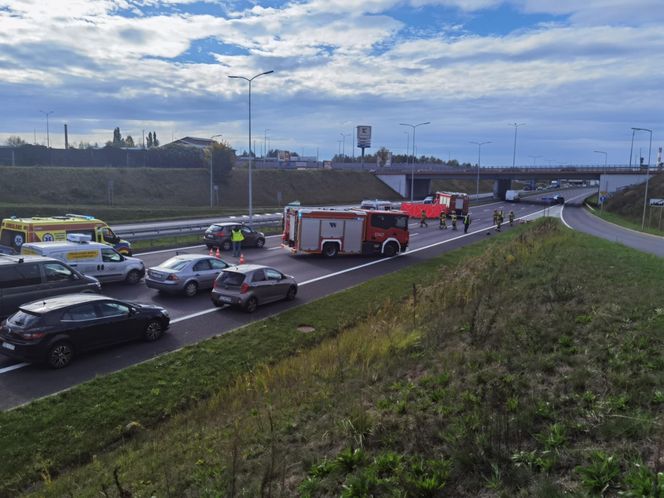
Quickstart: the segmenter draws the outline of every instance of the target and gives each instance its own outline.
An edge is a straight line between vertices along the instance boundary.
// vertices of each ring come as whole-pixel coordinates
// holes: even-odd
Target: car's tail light
[[[248,284],[245,282],[244,284],[243,282],[240,288],[240,293],[243,294],[248,292],[250,288],[249,284]]]
[[[18,332],[18,334],[22,339],[30,341],[35,340],[37,340],[43,338],[46,334],[44,331],[40,330],[34,330],[30,331]]]
[[[179,280],[178,276],[174,274],[169,274],[167,278],[165,279],[171,281],[175,281]]]

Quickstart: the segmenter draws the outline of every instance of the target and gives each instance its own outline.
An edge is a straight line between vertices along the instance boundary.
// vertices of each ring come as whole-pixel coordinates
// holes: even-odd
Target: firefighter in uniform
[[[498,221],[498,210],[496,209],[494,209],[493,216],[493,224],[496,225],[497,225]]]
[[[503,216],[502,211],[498,211],[500,212],[497,212],[496,225],[496,231],[501,231],[501,226],[503,222]]]
[[[515,220],[515,215],[513,211],[511,210],[509,213],[508,218],[509,216],[509,222],[510,226],[513,226],[514,218]]]
[[[439,229],[447,229],[446,220],[446,216],[445,212],[441,211],[439,218]]]
[[[457,229],[457,215],[455,211],[451,216],[452,224],[452,229],[455,230]]]
[[[428,227],[428,225],[426,219],[427,219],[426,215],[426,211],[423,209],[421,212],[420,228],[421,227]]]
[[[464,218],[463,222],[464,226],[464,233],[468,233],[469,226],[471,222],[471,218],[469,213],[467,213]]]

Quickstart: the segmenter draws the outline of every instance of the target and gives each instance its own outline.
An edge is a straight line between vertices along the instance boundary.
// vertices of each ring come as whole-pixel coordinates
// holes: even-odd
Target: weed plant
[[[237,373],[209,399],[202,400],[153,428],[126,432],[116,447],[97,452],[92,458],[55,476],[48,472],[49,462],[41,456],[42,483],[34,493],[43,496],[302,496],[311,497],[344,496],[432,497],[443,496],[663,496],[662,412],[664,376],[663,311],[660,301],[664,271],[658,258],[567,230],[554,220],[543,220],[520,230],[478,255],[428,268],[432,275],[426,286],[416,286],[416,292],[385,299],[367,318],[349,320],[323,339],[300,345],[294,353]],[[390,284],[408,289],[414,281],[390,280]]]

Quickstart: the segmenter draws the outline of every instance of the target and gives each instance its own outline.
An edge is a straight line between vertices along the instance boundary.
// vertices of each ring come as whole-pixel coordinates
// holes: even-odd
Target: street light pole
[[[261,76],[270,74],[274,72],[273,70],[268,71],[257,74],[250,78],[242,76],[229,75],[228,77],[232,79],[242,79],[248,82],[248,113],[249,135],[249,162],[248,173],[249,215],[249,226],[253,226],[253,204],[252,173],[252,137],[251,114],[251,95],[252,81]]]
[[[400,123],[401,126],[406,126],[411,127],[413,131],[412,136],[412,147],[413,153],[411,171],[411,182],[410,197],[410,201],[413,202],[414,196],[414,175],[415,153],[415,131],[417,127],[430,124],[430,122],[422,122],[424,123],[414,124]]]
[[[513,162],[512,166],[514,169],[515,165],[516,154],[517,134],[517,130],[519,126],[522,126],[526,124],[524,123],[516,123],[516,122],[512,124],[508,124],[511,126],[514,126],[514,141],[513,158]]]
[[[214,204],[214,198],[213,175],[213,158],[214,148],[212,143],[210,146],[210,156],[209,179],[209,195],[210,207],[212,208]],[[217,137],[221,137],[223,134],[217,134],[210,137],[212,140]]]
[[[607,163],[608,157],[608,153],[605,151],[594,150],[593,152],[599,154],[603,154],[604,156],[604,165],[602,173],[606,174]],[[601,177],[600,175],[600,180],[598,186],[598,201],[600,204],[600,210],[603,211],[603,208],[604,202],[601,201]]]
[[[642,230],[644,229],[645,223],[645,219],[647,203],[649,182],[649,173],[651,156],[652,138],[652,130],[644,128],[636,128],[632,127],[634,138],[634,132],[639,131],[644,131],[649,132],[650,137],[649,148],[648,162],[646,168],[646,183],[644,196],[644,200],[642,220]],[[630,154],[630,166],[631,164],[631,152]]]
[[[468,143],[474,144],[478,146],[478,165],[477,170],[476,191],[476,195],[479,196],[479,185],[480,178],[481,156],[481,149],[482,145],[493,143],[491,141],[479,142],[472,141]]]
[[[350,134],[340,133],[340,134],[342,137],[342,157],[345,163],[345,140],[346,136],[350,136]]]
[[[52,110],[47,112],[45,111],[40,110],[39,112],[44,114],[46,118],[46,122],[47,140],[47,148],[50,148],[50,141],[49,122],[49,115],[55,112]]]

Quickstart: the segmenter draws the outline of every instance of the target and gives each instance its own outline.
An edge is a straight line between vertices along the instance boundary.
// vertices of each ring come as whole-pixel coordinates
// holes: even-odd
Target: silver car
[[[294,277],[282,273],[274,268],[258,265],[245,264],[227,268],[217,277],[211,295],[212,302],[217,306],[230,305],[240,307],[251,313],[260,305],[279,300],[293,300],[297,293],[298,286]]]
[[[231,265],[218,258],[206,255],[196,254],[180,254],[169,259],[157,266],[148,269],[145,279],[147,287],[159,290],[164,293],[182,293],[189,297],[196,295],[199,290],[212,288],[219,273]]]

